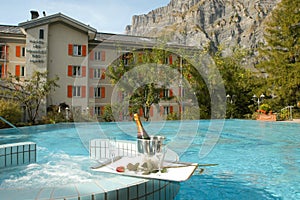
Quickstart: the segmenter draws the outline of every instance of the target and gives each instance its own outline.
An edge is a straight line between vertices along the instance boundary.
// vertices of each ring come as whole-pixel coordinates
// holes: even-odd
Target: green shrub
[[[259,109],[262,110],[264,110],[267,114],[271,109],[271,107],[267,104],[263,104],[261,105],[260,105]]]
[[[283,109],[282,111],[281,109],[280,116],[280,120],[288,120],[289,118],[289,111],[287,109]]]
[[[115,121],[114,120],[114,118],[111,105],[105,105],[102,115],[102,119],[107,122]]]
[[[256,120],[258,116],[259,113],[258,112],[254,112],[252,115],[251,119],[254,120]]]
[[[167,120],[178,120],[179,119],[176,113],[174,112],[170,113],[167,115],[166,121]]]
[[[11,100],[0,99],[0,116],[4,118],[6,120],[13,124],[15,124],[21,121],[22,113],[20,105],[16,102]],[[10,127],[9,125],[1,120],[0,121],[0,128],[5,128]]]

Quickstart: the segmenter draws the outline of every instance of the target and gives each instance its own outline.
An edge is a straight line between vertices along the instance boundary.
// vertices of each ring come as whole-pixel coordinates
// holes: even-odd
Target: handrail
[[[293,106],[286,106],[285,108],[281,109],[281,111],[286,110],[288,111],[288,116],[289,120],[293,120],[292,111],[292,109],[295,107]]]
[[[14,125],[2,117],[0,115],[0,118],[1,120],[9,125],[14,128],[20,131],[21,130]]]

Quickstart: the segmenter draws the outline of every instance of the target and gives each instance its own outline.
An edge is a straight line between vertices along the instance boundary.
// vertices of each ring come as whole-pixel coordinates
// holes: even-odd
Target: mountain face
[[[263,33],[264,27],[263,23],[266,18],[281,0],[171,0],[167,6],[155,9],[147,14],[132,16],[132,24],[126,27],[126,34],[140,36],[161,37],[168,38],[168,40],[182,44],[201,47],[209,45],[216,47],[221,44],[226,47],[231,47],[238,46],[255,49],[258,43],[263,42]]]

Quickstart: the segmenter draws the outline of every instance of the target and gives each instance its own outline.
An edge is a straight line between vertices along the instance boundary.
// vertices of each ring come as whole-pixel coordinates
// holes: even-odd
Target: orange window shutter
[[[7,74],[8,70],[7,72],[8,68],[7,70],[8,67],[6,63],[5,66],[4,75],[5,79],[7,76]]]
[[[9,47],[7,46],[5,46],[5,49],[4,49],[6,53],[6,56],[8,56]]]
[[[93,79],[94,75],[93,77],[93,71],[95,70],[90,68],[89,71],[89,75],[90,79]]]
[[[90,60],[94,60],[94,51],[92,50],[89,54],[89,58]]]
[[[67,88],[67,96],[68,98],[72,98],[72,92],[73,86],[72,85],[68,85]]]
[[[86,96],[86,86],[82,86],[82,98],[85,98]]]
[[[162,106],[160,106],[160,115],[163,115],[164,111],[164,107]]]
[[[74,45],[70,44],[68,46],[68,55],[73,55],[73,46]]]
[[[101,79],[105,79],[105,69],[102,69],[101,72]]]
[[[89,97],[92,98],[94,98],[94,87],[90,87],[89,93]]]
[[[100,114],[103,115],[104,113],[104,111],[105,107],[103,106],[101,106],[100,109]]]
[[[101,90],[101,97],[104,98],[105,98],[105,87],[102,87]]]
[[[15,70],[15,74],[16,76],[20,76],[20,65],[16,65]]]
[[[160,98],[164,97],[163,96],[163,90],[161,90],[160,93]]]
[[[172,65],[173,61],[172,56],[171,54],[169,57],[169,64]]]
[[[16,57],[20,57],[21,55],[21,46],[16,46]]]
[[[173,92],[171,88],[169,91],[170,92],[169,95],[171,98],[173,96]]]
[[[82,56],[86,56],[87,50],[86,45],[82,45]]]
[[[86,66],[82,66],[82,77],[86,77]]]
[[[151,106],[150,109],[150,116],[153,117],[153,106]]]
[[[143,109],[141,107],[139,110],[139,115],[142,116],[143,116]]]
[[[68,67],[68,76],[72,76],[73,75],[72,70],[73,67],[70,65]]]
[[[101,60],[104,61],[105,61],[106,57],[105,59],[106,55],[106,52],[105,51],[101,51]]]
[[[170,113],[173,113],[173,106],[170,106]]]

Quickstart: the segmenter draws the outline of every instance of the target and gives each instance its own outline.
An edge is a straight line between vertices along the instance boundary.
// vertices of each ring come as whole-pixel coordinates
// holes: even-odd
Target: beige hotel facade
[[[41,17],[34,17],[30,20],[20,23],[16,26],[6,25],[0,25],[0,59],[1,85],[5,84],[5,79],[9,73],[18,76],[22,79],[29,78],[34,71],[48,71],[49,78],[54,78],[57,74],[59,77],[58,85],[61,87],[55,89],[47,98],[44,103],[41,115],[46,115],[46,108],[50,105],[58,105],[62,103],[69,105],[73,112],[87,113],[100,119],[103,112],[104,106],[112,104],[114,86],[106,75],[106,69],[111,63],[121,59],[124,63],[124,55],[132,50],[150,48],[157,44],[157,40],[153,38],[139,37],[119,34],[101,33],[92,27],[60,13]],[[166,115],[172,112],[179,114],[183,109],[179,103],[171,100],[172,101],[162,101],[157,105],[151,107],[150,114],[151,120],[160,119],[164,119]],[[164,95],[183,95],[182,88],[177,85],[164,91]],[[115,115],[115,120],[131,120],[125,107],[124,110]],[[177,55],[169,54],[164,64],[171,64],[181,59]],[[117,94],[117,101],[122,101],[122,93]]]

